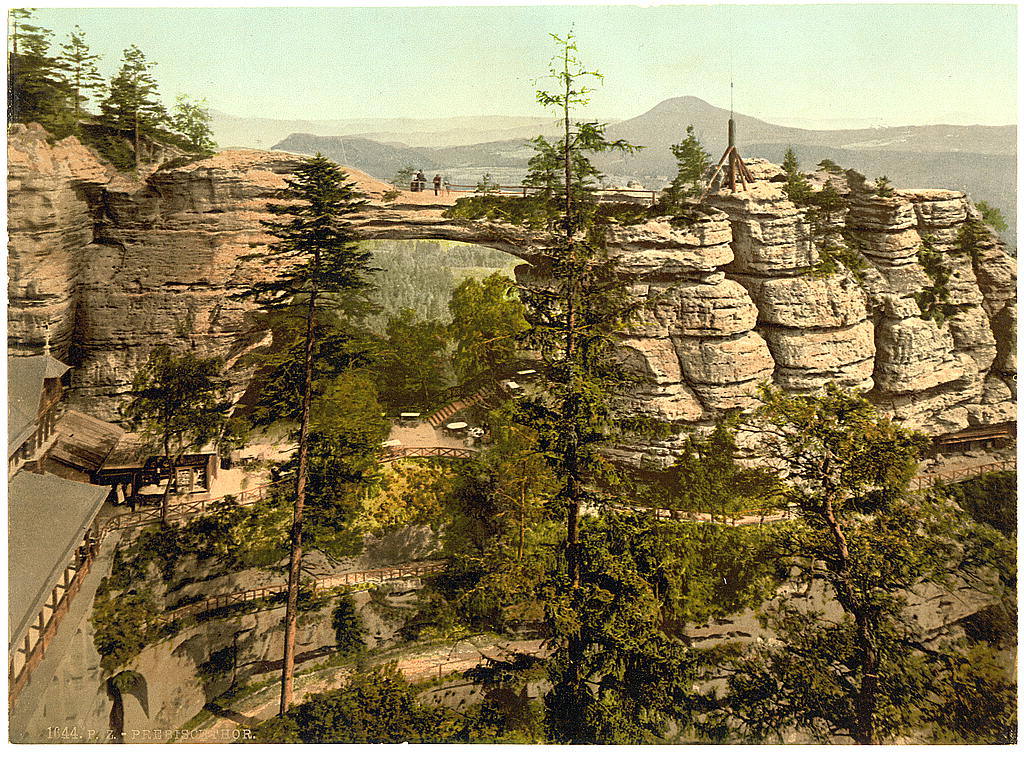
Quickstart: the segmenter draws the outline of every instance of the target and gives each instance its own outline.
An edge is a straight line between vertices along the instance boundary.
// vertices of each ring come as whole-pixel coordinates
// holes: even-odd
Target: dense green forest
[[[368,319],[370,327],[381,332],[387,324],[387,318],[405,308],[412,308],[421,319],[447,321],[451,319],[447,304],[457,284],[467,277],[481,279],[490,273],[497,271],[511,278],[518,259],[496,250],[476,245],[444,241],[420,240],[403,241],[371,241],[363,243],[373,254],[372,266],[381,270],[371,276],[376,287],[374,299],[381,307],[380,313]]]

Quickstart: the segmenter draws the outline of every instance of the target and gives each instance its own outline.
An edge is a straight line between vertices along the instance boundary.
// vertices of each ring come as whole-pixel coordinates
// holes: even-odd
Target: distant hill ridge
[[[1012,230],[1005,237],[1015,244],[1016,212],[1016,126],[933,125],[835,130],[813,130],[780,126],[737,112],[737,143],[742,153],[780,163],[787,148],[792,147],[807,171],[826,156],[844,167],[853,167],[870,178],[886,174],[897,187],[941,187],[967,191],[976,201],[985,200],[1002,210]],[[298,130],[272,146],[276,149],[311,154],[316,152],[380,178],[388,178],[405,165],[431,172],[439,171],[457,182],[475,182],[486,171],[502,182],[519,183],[532,151],[523,140],[541,133],[554,134],[552,122],[520,120],[508,129],[522,134],[501,139],[456,145],[416,145],[410,141],[417,134],[388,131],[391,141],[382,141],[363,135],[327,135]],[[715,162],[725,147],[728,112],[691,95],[666,100],[637,117],[610,124],[607,134],[646,147],[636,154],[598,157],[597,164],[614,184],[636,179],[650,188],[657,188],[675,174],[675,161],[669,147],[680,140],[691,123]],[[486,128],[487,117],[477,125]]]

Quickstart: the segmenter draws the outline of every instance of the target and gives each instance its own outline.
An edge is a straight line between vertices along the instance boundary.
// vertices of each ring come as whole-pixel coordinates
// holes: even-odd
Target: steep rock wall
[[[897,420],[928,432],[954,431],[970,425],[1015,419],[1012,385],[1014,373],[1015,260],[994,240],[984,243],[975,261],[957,245],[958,234],[968,219],[981,217],[963,193],[944,190],[904,190],[884,198],[873,193],[854,172],[836,184],[844,189],[845,205],[838,227],[846,244],[862,257],[866,268],[860,279],[842,266],[834,276],[809,276],[808,269],[820,261],[805,208],[797,208],[784,195],[780,168],[754,161],[758,181],[746,191],[712,196],[711,205],[728,213],[733,229],[734,262],[726,268],[730,276],[745,285],[758,308],[758,331],[765,337],[776,364],[773,382],[792,392],[812,392],[828,381],[868,391],[871,398]],[[951,270],[947,303],[954,312],[944,323],[923,317],[914,296],[933,283],[917,259],[925,237]]]
[[[76,320],[77,302],[82,275],[88,264],[85,254],[93,239],[94,216],[90,199],[94,202],[111,178],[111,172],[73,136],[50,145],[48,133],[37,124],[9,126],[8,157],[8,338],[11,351],[23,354],[39,353],[48,339],[55,355],[65,360],[69,357]]]
[[[818,258],[806,212],[785,198],[780,167],[751,159],[755,181],[746,192],[712,194],[709,212],[680,227],[663,218],[611,229],[607,241],[645,305],[638,322],[621,336],[622,357],[645,381],[624,400],[628,409],[682,423],[707,424],[725,411],[752,407],[758,383],[769,380],[792,392],[814,391],[829,381],[864,390],[897,419],[932,432],[1015,418],[1015,262],[998,243],[987,242],[973,259],[957,248],[959,228],[978,213],[961,192],[915,189],[880,198],[853,175],[840,181],[844,202],[840,225],[868,266],[860,280],[842,268],[826,278],[807,274]],[[11,133],[11,346],[20,351],[38,350],[47,331],[58,354],[76,364],[73,396],[79,407],[112,418],[136,368],[158,342],[224,356],[231,363],[267,337],[252,321],[252,305],[230,299],[262,272],[243,257],[267,243],[258,223],[298,159],[280,152],[228,151],[206,160],[152,173],[141,182],[112,177],[74,138],[49,146],[41,129],[16,127]],[[491,246],[524,259],[517,276],[525,281],[543,274],[544,233],[497,222],[446,219],[442,204],[384,204],[374,198],[357,221],[367,239],[453,239]],[[942,325],[922,318],[913,295],[930,283],[916,256],[925,235],[953,269],[949,300],[958,312]],[[358,185],[373,194],[386,185],[353,170]]]

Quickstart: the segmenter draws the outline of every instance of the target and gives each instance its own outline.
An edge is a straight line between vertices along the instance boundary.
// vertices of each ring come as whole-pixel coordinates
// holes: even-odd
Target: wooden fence
[[[1016,470],[1016,458],[994,462],[991,462],[955,470],[940,471],[935,473],[918,476],[911,479],[910,486],[912,490],[923,490],[940,482],[951,483],[959,482],[991,472]]]
[[[348,572],[314,577],[312,581],[312,590],[314,594],[338,588],[371,583],[381,583],[392,580],[417,577],[439,572],[446,567],[447,561],[425,561],[392,567]],[[183,618],[242,603],[264,599],[287,592],[287,584],[276,584],[218,595],[194,602],[166,612],[157,621],[161,623],[170,623]]]
[[[24,638],[23,645],[16,650],[9,663],[9,706],[13,705],[22,690],[28,682],[32,672],[45,657],[46,649],[57,633],[58,627],[69,610],[76,594],[80,591],[83,581],[90,571],[98,548],[98,542],[88,541],[77,555],[77,559],[73,574],[69,576],[70,567],[66,569],[63,584],[57,586],[52,590],[50,600],[38,614],[37,622],[30,627]],[[24,655],[24,661],[19,668],[15,668],[19,655]],[[32,632],[35,628],[37,632],[34,644],[32,638]]]
[[[381,463],[410,458],[456,458],[461,459],[474,457],[479,453],[473,449],[454,447],[389,447],[380,458]]]
[[[447,190],[456,193],[478,193],[482,195],[511,196],[528,197],[532,191],[547,191],[547,187],[519,185],[493,185],[479,191],[477,185],[457,184],[447,184]],[[589,190],[597,196],[600,202],[602,196],[622,195],[631,197],[650,205],[654,205],[657,200],[657,191],[633,188],[593,188]]]

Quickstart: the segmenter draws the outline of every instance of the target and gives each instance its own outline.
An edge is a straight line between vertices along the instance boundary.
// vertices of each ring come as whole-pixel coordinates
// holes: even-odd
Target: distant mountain
[[[827,156],[841,166],[856,169],[870,179],[886,174],[896,187],[940,187],[967,191],[975,201],[984,200],[1000,208],[1011,228],[1007,239],[1015,244],[1016,214],[1016,172],[1017,126],[941,125],[911,126],[849,130],[807,130],[776,125],[736,113],[737,144],[742,155],[762,157],[780,164],[788,147],[792,147],[804,169],[810,169]],[[728,112],[691,96],[666,100],[640,116],[611,125],[607,135],[647,147],[636,154],[602,158],[597,161],[603,171],[616,177],[635,177],[646,183],[674,176],[675,162],[669,147],[681,139],[690,123],[716,163],[726,147]]]
[[[735,114],[738,145],[763,144],[792,144],[825,146],[853,150],[901,151],[906,152],[962,152],[982,154],[1016,155],[1016,126],[940,125],[894,127],[847,130],[809,130],[780,126],[741,114]],[[697,98],[688,96],[665,100],[640,116],[613,124],[607,129],[610,137],[621,138],[650,147],[640,155],[649,161],[660,163],[672,160],[668,147],[683,137],[686,126],[691,124],[707,149],[721,153],[726,146],[729,112]]]
[[[1012,229],[1006,238],[1014,244],[1016,223],[1016,126],[938,125],[842,130],[808,130],[777,125],[736,113],[737,141],[741,154],[780,162],[790,146],[808,171],[826,156],[844,167],[851,167],[871,178],[886,174],[896,187],[937,187],[966,190],[974,199],[988,202],[1001,209]],[[304,153],[319,151],[337,161],[384,179],[401,167],[409,164],[430,174],[438,171],[455,183],[475,183],[486,171],[499,183],[519,184],[532,152],[522,138],[448,146],[375,141],[365,132],[358,137],[328,137],[301,132],[278,142],[273,148]],[[636,179],[649,188],[662,188],[675,173],[675,161],[669,146],[681,140],[690,123],[716,162],[726,146],[728,112],[691,96],[666,100],[640,116],[609,125],[607,135],[646,147],[634,155],[605,155],[595,159],[610,184],[617,185]],[[538,125],[519,125],[508,129],[527,129]],[[399,130],[385,131],[398,136]]]
[[[395,142],[427,147],[443,147],[533,137],[539,134],[552,134],[558,131],[557,125],[552,119],[539,117],[493,116],[453,117],[420,119],[406,118],[367,118],[343,120],[286,120],[239,117],[216,111],[211,111],[214,139],[223,147],[241,147],[267,149],[294,133],[365,138],[385,143]]]

